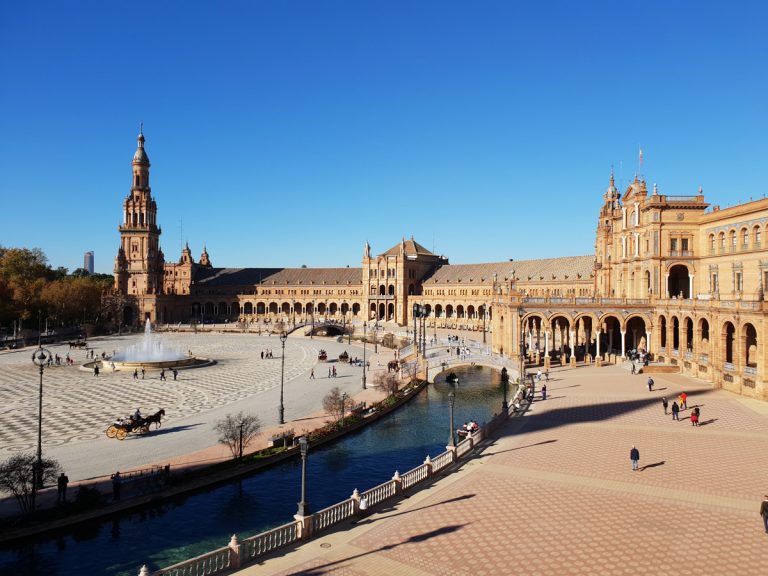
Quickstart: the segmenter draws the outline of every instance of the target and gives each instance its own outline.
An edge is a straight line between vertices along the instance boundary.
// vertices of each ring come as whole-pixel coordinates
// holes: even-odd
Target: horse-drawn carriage
[[[141,435],[148,433],[150,424],[156,424],[156,428],[161,427],[161,419],[165,414],[165,410],[162,409],[157,412],[145,418],[141,418],[135,419],[131,416],[124,418],[119,418],[111,425],[107,428],[106,433],[107,437],[112,438],[116,438],[123,441],[129,433]]]
[[[323,349],[321,349],[318,354],[318,360],[321,361],[326,361],[328,357],[327,352]]]

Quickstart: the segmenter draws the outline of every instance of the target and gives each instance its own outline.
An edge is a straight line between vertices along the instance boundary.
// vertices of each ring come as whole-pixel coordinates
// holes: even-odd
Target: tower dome
[[[136,163],[149,165],[149,159],[145,151],[144,146],[145,139],[143,135],[143,122],[140,128],[140,133],[137,139],[138,143],[137,148],[133,158],[133,163]]]

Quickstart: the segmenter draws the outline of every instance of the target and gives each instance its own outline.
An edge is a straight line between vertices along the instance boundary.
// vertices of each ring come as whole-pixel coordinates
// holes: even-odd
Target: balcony
[[[670,250],[669,253],[669,257],[678,257],[683,258],[691,257],[695,256],[693,250]]]
[[[724,372],[725,371],[731,372],[735,371],[735,368],[733,363],[725,362],[723,365]]]

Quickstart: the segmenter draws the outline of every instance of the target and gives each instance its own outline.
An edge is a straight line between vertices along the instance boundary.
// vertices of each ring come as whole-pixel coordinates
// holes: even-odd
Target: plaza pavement
[[[768,574],[768,539],[758,512],[763,494],[768,493],[768,408],[765,403],[741,398],[676,374],[655,374],[655,391],[647,391],[645,375],[631,375],[619,366],[553,369],[547,401],[536,400],[526,417],[509,422],[482,453],[425,489],[358,522],[343,523],[338,530],[237,573],[243,576],[288,575],[485,575],[514,574],[543,576],[644,574],[680,576]],[[679,423],[663,412],[661,397],[673,400],[684,389],[689,395],[689,410],[683,411]],[[632,472],[628,453],[634,443],[641,453],[640,471]],[[693,428],[689,421],[690,408],[701,408],[701,427]]]
[[[278,414],[281,364],[281,341],[275,336],[222,333],[170,333],[162,335],[170,345],[217,361],[213,366],[179,371],[177,382],[167,370],[167,381],[159,381],[159,371],[147,371],[144,380],[133,380],[132,373],[103,369],[98,377],[77,367],[86,361],[86,352],[60,344],[46,347],[63,358],[68,352],[76,363],[76,367],[54,366],[44,369],[43,455],[57,459],[70,479],[70,498],[79,483],[98,484],[106,493],[110,492],[109,474],[159,465],[204,465],[232,457],[225,446],[219,445],[213,423],[227,414],[242,411],[258,415],[263,430],[250,449],[265,447],[270,436],[279,429],[293,428],[298,433],[320,427],[328,419],[322,408],[322,399],[333,386],[338,386],[357,402],[378,400],[382,394],[376,390],[362,391],[362,368],[335,361],[343,350],[362,359],[362,345],[339,343],[330,338],[309,338],[293,335],[286,342],[284,398],[286,424],[279,427]],[[17,452],[36,452],[39,372],[31,361],[31,348],[0,352],[0,461]],[[142,436],[130,434],[124,441],[106,438],[105,431],[117,416],[131,414],[138,405],[145,416],[163,408],[167,411],[160,428]],[[123,349],[139,339],[140,334],[89,339],[96,355]],[[372,363],[366,377],[371,385],[378,368],[394,357],[394,351],[380,347],[378,356],[368,346],[367,357]],[[0,516],[18,513],[17,505],[9,496],[0,500]],[[43,507],[55,504],[55,487],[42,491],[38,504]],[[317,363],[318,350],[326,349],[330,362]],[[272,349],[273,359],[261,359],[261,350]],[[336,366],[338,377],[328,378],[328,368]],[[314,367],[315,379],[309,379]]]

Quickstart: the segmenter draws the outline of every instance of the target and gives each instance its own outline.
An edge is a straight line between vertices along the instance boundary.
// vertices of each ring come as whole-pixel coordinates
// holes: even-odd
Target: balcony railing
[[[693,251],[691,250],[670,250],[669,255],[671,257],[693,257],[694,255]]]
[[[723,369],[726,371],[732,372],[735,371],[735,368],[733,363],[726,362],[725,364],[724,362]]]
[[[744,366],[744,374],[751,375],[757,375],[757,368],[755,367],[746,366],[745,368]]]

